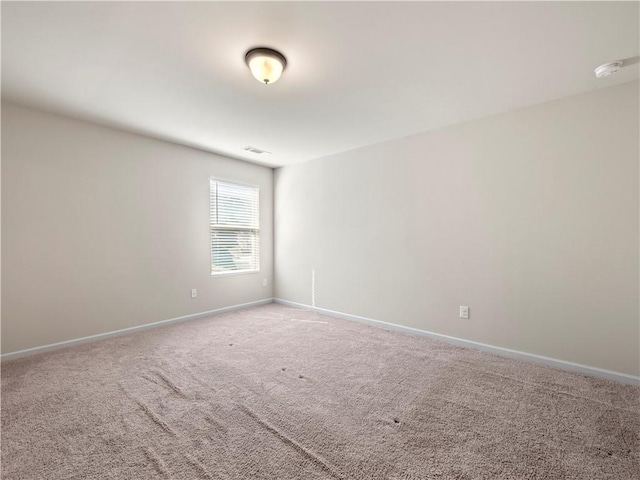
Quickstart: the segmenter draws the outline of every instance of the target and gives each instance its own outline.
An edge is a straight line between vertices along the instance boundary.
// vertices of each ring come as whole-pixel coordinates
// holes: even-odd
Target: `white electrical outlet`
[[[263,287],[267,287],[268,285],[268,279],[266,278],[264,278],[262,283]]]
[[[191,288],[191,298],[193,299],[197,298],[197,289],[193,288],[192,290]]]
[[[460,306],[459,309],[459,314],[460,318],[467,319],[469,318],[470,310],[471,309],[467,306]]]

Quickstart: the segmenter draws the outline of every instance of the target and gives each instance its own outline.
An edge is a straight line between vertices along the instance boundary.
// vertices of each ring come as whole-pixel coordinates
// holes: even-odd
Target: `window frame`
[[[216,277],[232,275],[253,274],[260,272],[260,186],[258,185],[212,176],[209,180],[209,232],[210,242],[209,246],[210,268],[210,276]],[[255,227],[251,227],[235,225],[225,225],[215,224],[211,221],[213,216],[212,187],[214,182],[217,184],[222,183],[234,186],[245,187],[255,189],[256,195],[256,205],[255,203],[256,215],[255,217],[256,223]],[[241,231],[248,232],[255,235],[255,251],[253,256],[255,259],[255,268],[215,271],[214,268],[214,245],[213,236],[216,231]],[[216,209],[220,205],[216,200]],[[219,211],[216,210],[216,217]]]

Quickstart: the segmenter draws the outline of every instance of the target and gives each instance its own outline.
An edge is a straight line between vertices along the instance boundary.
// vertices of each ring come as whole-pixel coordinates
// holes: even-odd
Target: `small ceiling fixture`
[[[242,150],[247,151],[252,153],[261,154],[270,154],[273,152],[269,152],[252,146],[247,146],[242,149]]]
[[[274,83],[279,79],[287,64],[286,58],[279,52],[269,48],[262,47],[249,50],[245,56],[245,61],[254,77],[259,81],[266,84]]]
[[[598,66],[594,71],[597,78],[605,77],[618,72],[623,65],[623,61],[616,61],[614,62],[608,63]]]

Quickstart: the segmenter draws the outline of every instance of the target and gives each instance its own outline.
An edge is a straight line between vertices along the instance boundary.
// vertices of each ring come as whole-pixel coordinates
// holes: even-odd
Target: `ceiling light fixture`
[[[256,79],[262,83],[267,84],[275,83],[279,79],[287,64],[286,58],[279,52],[269,48],[259,47],[248,51],[245,56],[245,61],[251,72]]]
[[[619,71],[623,64],[623,61],[616,61],[614,62],[608,63],[598,66],[594,71],[597,78],[602,78],[610,75],[615,73]]]

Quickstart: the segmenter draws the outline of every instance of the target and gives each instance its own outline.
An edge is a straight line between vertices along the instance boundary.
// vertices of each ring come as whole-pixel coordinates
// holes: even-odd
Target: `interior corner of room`
[[[200,315],[230,307],[277,299],[633,376],[638,376],[638,82],[632,82],[294,165],[274,169],[6,102],[2,103],[3,355],[162,321]],[[209,246],[209,180],[212,175],[260,186],[260,273],[212,278],[206,262]],[[457,317],[459,304],[470,305],[473,318],[463,322]],[[199,289],[195,300],[188,293],[192,287]]]

